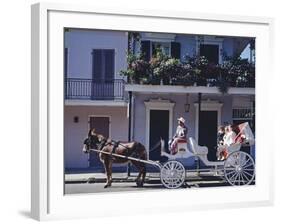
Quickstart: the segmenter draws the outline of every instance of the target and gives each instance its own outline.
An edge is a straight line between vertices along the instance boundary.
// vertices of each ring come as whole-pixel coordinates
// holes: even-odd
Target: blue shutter
[[[64,50],[64,73],[66,79],[68,75],[68,48],[65,47]]]
[[[94,49],[92,55],[93,61],[92,65],[93,67],[92,69],[93,73],[92,75],[94,80],[101,80],[103,75],[102,74],[102,50],[98,49]]]
[[[171,42],[171,57],[173,58],[180,59],[181,54],[180,47],[181,47],[180,43],[176,42]]]
[[[150,59],[151,49],[150,51],[151,46],[149,45],[151,45],[150,41],[141,41],[141,50],[144,60],[149,61]]]
[[[217,64],[219,63],[219,45],[215,44],[201,44],[200,47],[200,56],[205,56],[210,63]]]
[[[114,50],[110,49],[111,50],[104,50],[104,56],[105,64],[104,62],[105,79],[109,81],[112,81],[114,78],[114,59],[115,53],[114,55]]]

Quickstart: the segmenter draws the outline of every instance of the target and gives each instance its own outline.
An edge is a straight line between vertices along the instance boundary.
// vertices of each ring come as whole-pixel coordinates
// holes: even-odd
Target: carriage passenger
[[[177,119],[178,123],[178,128],[177,126],[176,132],[172,140],[169,141],[170,149],[171,154],[176,154],[177,152],[177,145],[180,140],[187,140],[187,134],[188,130],[186,126],[185,125],[185,119],[182,117],[181,117]]]
[[[235,143],[236,133],[234,131],[234,125],[231,125],[227,126],[227,128],[228,129],[226,135],[225,133],[224,144],[225,145],[229,146]]]
[[[224,145],[225,128],[224,126],[219,126],[217,136],[217,151],[216,155],[218,160],[221,160],[221,153],[223,149],[223,147],[220,147]]]
[[[223,126],[219,126],[217,136],[217,146],[220,146],[224,144],[225,127]]]
[[[236,134],[233,129],[234,126],[233,125],[229,125],[225,127],[225,133],[223,139],[223,145],[219,146],[218,147],[218,160],[225,160],[227,157],[228,156],[227,147],[235,143],[236,135]]]

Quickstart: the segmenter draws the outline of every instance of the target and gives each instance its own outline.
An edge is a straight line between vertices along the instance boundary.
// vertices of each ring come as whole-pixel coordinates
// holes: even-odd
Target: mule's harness
[[[112,145],[112,142],[116,142],[115,143],[117,146],[120,145],[127,149],[127,150],[129,149],[128,147],[124,145],[119,142],[112,141],[111,142],[107,142],[107,140],[103,140],[98,146],[98,149],[90,149],[90,151],[93,151],[99,153],[105,154],[113,157],[117,157],[125,159],[127,159],[135,161],[152,165],[157,166],[161,171],[162,166],[159,162],[148,160],[141,159],[133,157],[126,155],[122,155],[111,152],[102,151],[103,148],[108,145]],[[133,150],[132,154],[134,152]]]
[[[102,151],[103,148],[108,145],[113,145],[113,150],[112,148],[111,154],[115,154],[116,152],[116,148],[120,145],[126,149],[128,150],[129,148],[126,146],[122,144],[118,141],[111,140],[111,142],[107,142],[107,140],[103,140],[98,146],[98,150],[101,151]]]
[[[138,156],[135,146],[129,154],[129,152],[130,148],[127,146],[121,143],[119,142],[121,141],[110,140],[112,141],[107,142],[107,139],[103,139],[101,143],[97,145],[97,150],[93,149],[90,151],[94,151],[98,153],[101,153],[109,155],[113,158],[117,156],[118,157],[120,157],[119,154],[116,153],[116,150],[119,145],[125,148],[126,150],[126,154],[123,156],[121,157],[127,159],[134,158],[134,156]],[[102,151],[105,146],[107,146],[108,145],[113,145],[113,148],[111,152],[106,152]],[[136,153],[137,154],[133,156],[134,153]]]

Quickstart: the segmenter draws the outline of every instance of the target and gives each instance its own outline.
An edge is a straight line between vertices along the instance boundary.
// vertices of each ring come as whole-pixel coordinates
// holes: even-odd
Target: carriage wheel
[[[224,164],[224,175],[229,184],[233,185],[248,185],[252,183],[255,177],[255,164],[253,159],[249,154],[242,151],[238,151],[230,154],[226,160]]]
[[[173,189],[179,188],[184,182],[185,178],[185,169],[181,162],[175,161],[167,161],[163,166],[161,169],[160,174],[161,181],[162,183],[166,188]]]

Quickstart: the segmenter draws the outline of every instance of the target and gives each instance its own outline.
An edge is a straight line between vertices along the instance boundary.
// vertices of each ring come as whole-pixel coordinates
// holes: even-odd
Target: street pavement
[[[137,187],[135,181],[135,176],[127,178],[124,174],[121,174],[113,176],[113,181],[112,186],[108,188],[104,188],[106,180],[104,174],[100,173],[95,175],[91,174],[75,175],[67,175],[65,183],[65,194],[73,194],[96,193],[114,192],[133,191],[142,191],[147,190],[151,191],[156,190],[165,189],[165,188],[160,181],[159,174],[149,174],[143,187]],[[222,177],[218,176],[201,175],[199,176],[194,176],[188,177],[186,183],[181,187],[186,189],[193,188],[210,187],[229,186],[223,179]]]

